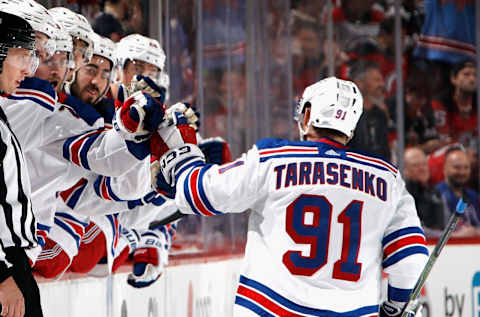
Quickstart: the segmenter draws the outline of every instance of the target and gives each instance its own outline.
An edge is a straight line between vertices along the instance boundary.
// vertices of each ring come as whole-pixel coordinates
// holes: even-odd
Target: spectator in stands
[[[428,154],[436,150],[442,146],[435,128],[435,120],[434,115],[429,98],[430,98],[429,86],[426,81],[426,73],[415,71],[409,75],[405,85],[404,110],[405,144],[408,146],[419,146],[424,152]],[[393,122],[396,124],[396,96],[391,96],[387,101],[389,112]]]
[[[379,33],[380,27],[380,23],[386,18],[382,7],[376,4],[376,0],[353,1],[343,0],[340,5],[333,10],[333,20],[335,24],[335,33],[343,49],[349,52],[356,46],[370,38],[377,36]]]
[[[390,159],[390,150],[387,139],[388,131],[388,110],[384,101],[384,91],[385,85],[383,77],[377,64],[365,61],[358,61],[352,67],[350,78],[357,84],[363,95],[364,101],[364,110],[355,130],[353,139],[348,143],[352,148],[365,151]]]
[[[93,27],[94,31],[100,35],[111,39],[112,41],[117,42],[124,36],[125,32],[121,21],[125,14],[125,8],[123,4],[123,0],[106,0],[105,3],[104,11],[96,17],[93,23]]]
[[[351,59],[358,59],[374,61],[378,64],[386,83],[386,95],[390,96],[395,93],[397,77],[396,79],[395,62],[395,46],[394,35],[395,31],[394,24],[394,18],[390,17],[382,22],[379,29],[378,35],[371,37],[364,41],[362,41],[348,52]],[[407,73],[407,66],[408,66],[406,53],[404,52],[402,57],[403,59],[402,64],[404,77]],[[402,43],[403,41],[405,32],[403,29],[402,36]]]
[[[437,130],[444,140],[451,136],[454,141],[459,142],[469,147],[477,134],[477,123],[476,86],[476,67],[474,63],[466,61],[454,65],[451,70],[450,75],[451,90],[442,96],[436,97],[432,102],[432,107],[434,111],[436,122],[435,122]]]
[[[144,31],[143,17],[139,1],[117,0],[106,0],[104,3],[104,11],[94,19],[93,27],[94,31],[99,34],[110,39],[115,42],[118,42],[123,36],[134,33],[143,33]]]
[[[444,225],[444,217],[442,200],[439,192],[428,183],[430,175],[427,162],[427,157],[420,147],[411,147],[406,150],[404,154],[404,160],[405,164],[404,171],[404,175],[407,191],[413,196],[418,214],[424,228],[427,236],[435,236],[439,234]]]
[[[317,81],[321,76],[322,65],[325,57],[322,52],[323,48],[318,26],[313,23],[307,23],[303,22],[293,26],[293,40],[296,46],[296,54],[294,62],[295,63],[294,84],[295,91],[303,91],[308,86]]]
[[[446,151],[444,168],[445,180],[434,187],[441,193],[444,206],[444,223],[447,223],[449,217],[455,210],[457,202],[461,198],[468,203],[468,205],[464,215],[461,219],[453,236],[455,237],[480,236],[480,199],[478,194],[472,190],[465,188],[471,176],[471,167],[469,159],[465,149],[461,146],[452,146]]]

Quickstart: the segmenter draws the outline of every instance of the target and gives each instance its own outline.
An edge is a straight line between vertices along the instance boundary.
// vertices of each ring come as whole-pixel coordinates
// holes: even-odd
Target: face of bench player
[[[34,76],[41,79],[49,81],[58,93],[61,89],[61,85],[65,77],[67,71],[68,61],[67,53],[65,52],[57,51],[53,56],[46,60],[41,61],[37,70]]]
[[[87,103],[92,104],[104,93],[110,82],[112,66],[110,61],[102,56],[94,55],[89,63],[78,70],[75,81],[72,85],[71,89],[72,95]]]
[[[13,93],[23,80],[26,76],[31,76],[35,69],[38,64],[38,57],[34,56],[31,51],[21,48],[10,48],[7,56],[3,63],[3,69],[0,75],[0,91],[7,93]],[[35,66],[32,64],[37,63]]]
[[[123,83],[124,85],[129,86],[134,75],[142,75],[151,79],[158,83],[159,81],[160,69],[155,66],[151,64],[142,61],[136,60],[128,60],[125,65],[123,72],[124,76]]]

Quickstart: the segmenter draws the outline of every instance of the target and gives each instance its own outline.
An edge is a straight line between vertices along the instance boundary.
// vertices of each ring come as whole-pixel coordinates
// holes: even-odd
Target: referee
[[[33,215],[30,197],[30,186],[28,173],[22,151],[14,134],[10,128],[6,117],[1,105],[5,95],[13,93],[25,76],[31,76],[38,65],[38,58],[35,54],[35,34],[28,22],[21,18],[4,12],[0,12],[0,167],[0,298],[1,310],[0,315],[6,317],[19,317],[24,316],[39,317],[43,316],[41,307],[39,290],[32,273],[25,249],[31,248],[37,245],[36,236],[36,222]]]

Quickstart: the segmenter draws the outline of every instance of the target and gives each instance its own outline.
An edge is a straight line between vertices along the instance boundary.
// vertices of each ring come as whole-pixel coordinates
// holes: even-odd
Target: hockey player
[[[39,66],[35,75],[39,78],[48,80],[51,84],[57,93],[61,93],[63,85],[69,70],[75,67],[73,56],[73,44],[71,36],[66,31],[61,24],[58,24],[58,28],[55,35],[56,49],[52,57],[42,61]]]
[[[162,173],[167,181],[176,185],[175,203],[181,212],[207,216],[251,209],[248,238],[234,309],[234,316],[374,316],[380,311],[380,316],[398,316],[427,260],[428,251],[413,199],[406,189],[401,176],[397,169],[382,158],[349,149],[345,146],[351,137],[362,111],[362,95],[354,83],[329,77],[306,88],[297,109],[297,119],[301,136],[305,141],[298,142],[276,139],[267,139],[257,142],[249,152],[232,163],[218,166],[204,163],[203,153],[194,145],[164,137],[175,127],[162,128],[159,133],[168,151],[159,159]],[[388,300],[379,307],[382,268],[388,275]]]
[[[164,69],[166,57],[158,41],[154,39],[143,36],[139,34],[132,34],[123,38],[117,45],[117,53],[123,73],[123,84],[128,87],[130,86],[131,82],[135,75],[141,75],[145,77],[149,77],[157,83],[160,84],[162,80],[161,74]]]
[[[81,107],[68,106],[57,102],[57,97],[50,83],[36,78],[26,78],[14,94],[9,95],[5,107],[5,111],[12,127],[15,132],[25,152],[27,163],[31,172],[32,196],[32,202],[40,224],[38,229],[39,242],[42,243],[53,223],[53,214],[55,210],[55,193],[72,186],[86,173],[94,172],[105,175],[116,176],[121,175],[128,171],[148,155],[148,151],[137,152],[139,148],[148,148],[148,141],[143,144],[134,141],[125,139],[126,133],[120,134],[113,129],[105,129],[101,120],[97,117],[90,117],[88,122],[80,118]],[[139,103],[138,106],[157,124],[163,119],[163,113],[155,108],[155,114],[143,107],[149,107],[153,110],[151,98],[146,97],[139,100],[131,99],[131,104]],[[18,14],[41,21],[43,12],[32,5],[28,0],[24,0],[24,7],[15,7]],[[17,0],[0,2],[0,10],[11,10]],[[29,254],[34,262],[41,248]],[[148,131],[144,130],[144,138],[148,138]],[[155,129],[152,124],[151,131]]]
[[[30,186],[27,168],[21,147],[16,138],[3,111],[3,105],[0,109],[0,159],[2,167],[0,176],[1,195],[0,199],[1,209],[0,234],[0,314],[5,317],[18,317],[22,316],[33,317],[41,317],[42,313],[39,290],[29,266],[25,250],[34,247],[37,243],[35,232],[35,220],[30,199]],[[13,93],[25,76],[30,76],[38,65],[38,58],[35,54],[35,33],[27,21],[11,14],[0,12],[0,24],[2,32],[0,34],[0,90],[2,95],[0,99],[3,104],[4,94]]]
[[[83,16],[63,7],[56,7],[48,10],[55,20],[65,28],[72,38],[74,51],[73,54],[75,67],[69,75],[69,80],[71,82],[74,71],[88,63],[93,55],[93,30],[87,19]]]
[[[91,173],[90,177],[82,177],[74,186],[61,192],[57,199],[57,209],[53,225],[49,235],[45,240],[45,246],[35,263],[34,270],[44,277],[53,278],[64,272],[70,265],[72,258],[76,255],[85,230],[90,231],[89,223],[90,219],[77,213],[69,212],[69,208],[74,209],[76,202],[84,192],[85,188],[97,174]],[[70,100],[77,97],[76,105],[73,110],[85,122],[100,120],[105,123],[104,129],[111,127],[115,108],[114,102],[104,98],[113,76],[111,72],[115,67],[114,44],[111,40],[94,35],[94,55],[88,64],[80,68],[75,72],[74,81],[66,85],[72,93],[73,97],[69,96]],[[129,170],[127,174],[122,176],[125,182],[117,182],[122,192],[115,191],[114,196],[124,199],[141,197],[149,191],[149,187],[150,174],[149,160],[145,159]],[[117,239],[118,231],[118,222],[115,215],[97,216],[94,223],[104,232],[108,232],[106,236],[108,244],[114,244]],[[105,213],[113,213],[115,210],[105,210]],[[157,107],[161,110],[162,105],[158,103]]]

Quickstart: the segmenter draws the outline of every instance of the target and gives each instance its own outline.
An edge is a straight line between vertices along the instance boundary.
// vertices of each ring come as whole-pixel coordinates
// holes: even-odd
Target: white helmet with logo
[[[57,28],[55,37],[56,45],[56,52],[65,52],[67,55],[68,68],[72,69],[75,67],[75,63],[73,55],[73,43],[72,38],[62,25],[63,24],[57,23]]]
[[[122,67],[124,67],[127,60],[139,60],[153,65],[161,70],[164,70],[166,56],[160,44],[157,40],[146,37],[139,34],[132,34],[121,39],[117,46],[117,55],[121,63]]]
[[[0,11],[12,14],[21,17],[29,23],[35,31],[45,34],[49,39],[43,46],[48,56],[54,55],[55,47],[55,37],[57,26],[53,18],[49,13],[47,9],[40,4],[32,0],[0,0]]]
[[[115,43],[111,40],[94,33],[93,36],[93,55],[97,55],[105,58],[111,62],[112,64],[111,70],[115,69],[118,60],[115,54],[116,52],[116,47]]]
[[[354,82],[338,79],[335,77],[329,77],[318,82],[306,88],[298,104],[295,118],[297,121],[302,141],[303,140],[310,126],[335,130],[340,132],[350,138],[352,136],[358,121],[363,111],[363,99],[360,91]],[[306,107],[310,107],[310,117],[307,125],[303,128],[303,121]]]
[[[87,44],[87,49],[84,56],[85,60],[90,60],[93,53],[93,36],[94,32],[90,24],[87,19],[83,16],[63,7],[56,7],[49,10],[50,14],[54,16],[55,20],[61,24],[66,30],[70,35],[73,39],[79,39],[83,41]]]

